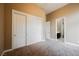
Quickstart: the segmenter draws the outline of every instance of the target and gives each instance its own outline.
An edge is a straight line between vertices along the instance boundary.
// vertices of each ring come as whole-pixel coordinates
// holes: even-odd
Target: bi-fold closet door
[[[25,45],[26,43],[26,22],[27,16],[23,13],[13,10],[12,11],[12,49],[21,47]]]
[[[44,38],[44,32],[43,28],[44,24],[43,25],[44,20],[43,22],[44,19],[40,17],[35,16],[21,12],[20,11],[12,10],[12,49],[13,49],[25,46],[26,45],[28,45],[42,41],[46,40]]]
[[[64,20],[65,24],[64,23],[65,27],[64,25],[65,30],[65,34],[64,32],[65,36],[65,42],[67,42],[79,44],[79,12],[74,12],[76,13],[73,13],[69,15],[65,16],[65,22]]]
[[[44,30],[44,20],[43,22],[44,19],[36,16],[28,15],[27,20],[27,28],[26,26],[27,30],[27,45],[28,45],[38,42],[46,40],[45,39],[44,33],[45,35]]]

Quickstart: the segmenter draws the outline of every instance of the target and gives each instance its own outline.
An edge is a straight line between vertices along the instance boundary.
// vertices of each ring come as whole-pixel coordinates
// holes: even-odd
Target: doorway
[[[57,19],[56,20],[56,29],[57,39],[60,41],[64,41],[64,18],[59,18]]]

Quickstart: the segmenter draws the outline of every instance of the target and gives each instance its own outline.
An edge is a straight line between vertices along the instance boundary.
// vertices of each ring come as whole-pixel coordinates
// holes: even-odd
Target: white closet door
[[[47,23],[46,21],[45,27],[46,39],[50,39],[50,21],[48,21]]]
[[[65,20],[65,25],[64,23],[65,27],[65,40],[66,42],[79,43],[79,12],[75,13],[72,14],[67,16]]]
[[[28,19],[27,20],[27,45],[28,45],[42,41],[44,41],[43,30],[43,21],[41,20],[45,20],[39,17],[35,16],[33,16],[29,15]]]
[[[50,23],[50,35],[52,39],[57,39],[56,28],[56,20],[51,20]]]
[[[22,14],[17,12],[13,12],[12,15],[12,47],[13,49],[16,48],[20,47],[25,46],[25,38],[26,40],[25,36],[26,32],[25,31],[25,24],[26,16]]]

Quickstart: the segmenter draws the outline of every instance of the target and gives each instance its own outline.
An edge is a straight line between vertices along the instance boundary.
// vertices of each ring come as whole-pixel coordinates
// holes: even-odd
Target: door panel
[[[43,28],[43,20],[42,22],[43,19],[39,17],[35,16],[33,16],[29,15],[27,21],[27,45],[28,45],[42,41],[44,41]]]
[[[12,16],[13,16],[12,19],[12,48],[16,48],[21,47],[25,45],[25,24],[26,16],[22,14],[14,12]]]
[[[65,23],[65,39],[66,37],[65,41],[68,42],[79,44],[79,12],[75,13],[74,13],[70,15],[66,16]]]
[[[52,39],[57,39],[56,28],[56,20],[51,20],[50,23],[50,35]]]
[[[50,39],[50,22],[48,22],[50,21],[46,22],[45,26],[46,34],[46,39]]]

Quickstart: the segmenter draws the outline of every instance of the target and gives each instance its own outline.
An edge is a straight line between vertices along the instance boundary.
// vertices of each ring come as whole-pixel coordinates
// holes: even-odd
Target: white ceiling
[[[35,3],[42,8],[45,12],[47,14],[52,12],[62,7],[63,7],[69,3]]]

